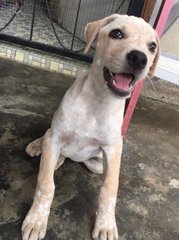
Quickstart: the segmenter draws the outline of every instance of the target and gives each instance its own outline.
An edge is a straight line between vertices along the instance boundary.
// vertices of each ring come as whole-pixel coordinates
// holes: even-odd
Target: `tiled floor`
[[[57,55],[35,50],[34,49],[26,48],[13,44],[8,44],[10,43],[0,41],[0,57],[7,58],[5,59],[10,59],[32,66],[48,70],[56,72],[59,72],[68,75],[74,76],[78,76],[82,73],[87,71],[89,67],[88,63],[72,59]]]

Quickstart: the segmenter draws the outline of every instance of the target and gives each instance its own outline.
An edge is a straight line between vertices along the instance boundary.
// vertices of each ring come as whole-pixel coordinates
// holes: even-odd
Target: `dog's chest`
[[[90,158],[94,157],[95,155],[99,153],[101,147],[109,145],[115,144],[116,138],[120,133],[119,125],[107,117],[100,120],[95,116],[88,116],[84,117],[79,115],[74,118],[73,124],[69,124],[67,120],[65,123],[64,129],[67,129],[61,134],[62,147],[61,151],[63,155],[72,159],[76,161],[83,161]]]
[[[72,159],[76,161],[83,161],[90,158],[95,156],[104,146],[112,145],[116,145],[116,141],[120,136],[121,127],[123,112],[123,104],[120,108],[117,104],[108,104],[105,100],[105,104],[102,100],[95,101],[95,96],[85,99],[81,97],[75,98],[71,98],[68,93],[54,116],[52,126],[60,139],[61,154]]]

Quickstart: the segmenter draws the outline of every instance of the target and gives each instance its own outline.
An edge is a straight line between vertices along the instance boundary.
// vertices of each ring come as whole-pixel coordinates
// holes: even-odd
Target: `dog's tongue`
[[[120,73],[122,74],[115,74],[115,87],[119,89],[121,89],[127,91],[129,90],[131,81],[132,81],[132,75],[130,74]]]

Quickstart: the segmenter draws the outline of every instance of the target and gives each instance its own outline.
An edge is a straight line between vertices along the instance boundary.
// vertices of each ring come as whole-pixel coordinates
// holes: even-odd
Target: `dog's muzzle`
[[[129,73],[115,73],[111,72],[108,68],[104,67],[103,70],[104,78],[108,87],[114,94],[119,96],[121,97],[125,97],[129,96],[132,90],[135,83],[135,77],[133,74]]]

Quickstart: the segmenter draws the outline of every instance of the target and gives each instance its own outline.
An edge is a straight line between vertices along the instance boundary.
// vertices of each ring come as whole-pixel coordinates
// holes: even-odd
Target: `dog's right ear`
[[[113,21],[118,15],[119,14],[113,14],[103,19],[89,23],[88,23],[85,28],[85,32],[86,44],[87,42],[84,52],[86,54],[88,52],[92,44],[95,40],[96,39],[101,28],[106,25]]]

